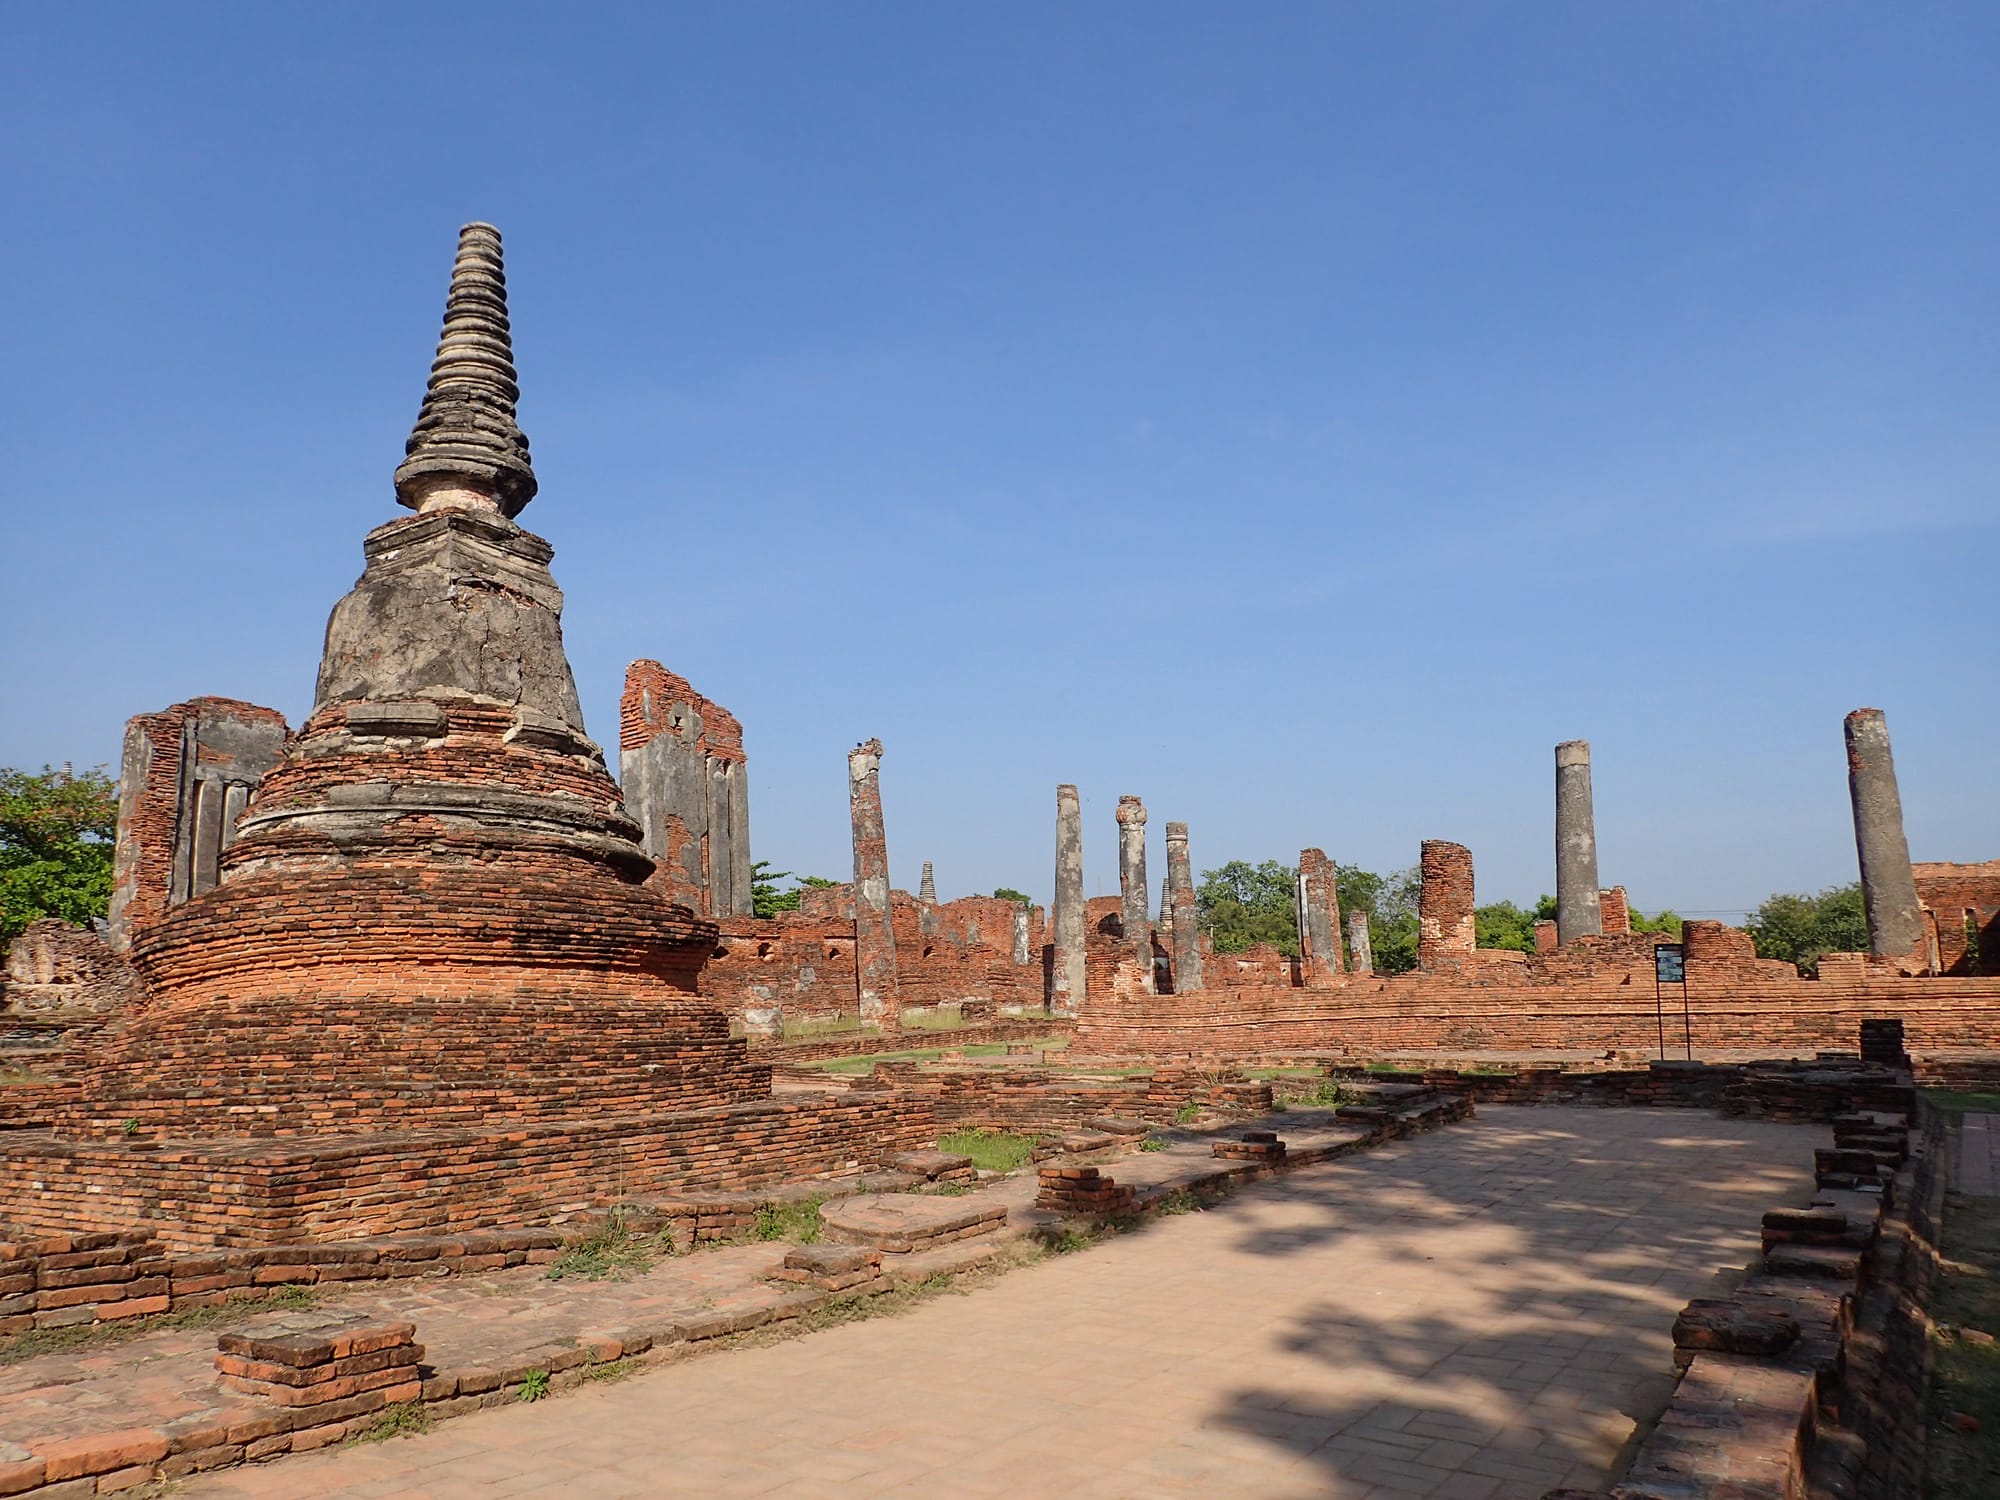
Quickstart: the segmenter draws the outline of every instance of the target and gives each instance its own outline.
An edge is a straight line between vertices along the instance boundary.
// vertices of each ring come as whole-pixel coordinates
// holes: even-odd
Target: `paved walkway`
[[[1969,1112],[1962,1117],[1959,1132],[1959,1161],[1954,1185],[1959,1192],[1992,1197],[2000,1195],[2000,1114]]]
[[[1087,1251],[1019,1271],[971,1294],[771,1346],[716,1352],[573,1395],[452,1420],[431,1433],[204,1476],[176,1492],[187,1500],[215,1497],[674,1497],[857,1500],[885,1497],[1228,1497],[1530,1500],[1557,1484],[1593,1486],[1672,1391],[1669,1327],[1681,1304],[1754,1254],[1759,1214],[1774,1203],[1804,1202],[1821,1128],[1727,1120],[1689,1111],[1490,1108],[1469,1123],[1250,1187],[1216,1210],[1169,1219]]]

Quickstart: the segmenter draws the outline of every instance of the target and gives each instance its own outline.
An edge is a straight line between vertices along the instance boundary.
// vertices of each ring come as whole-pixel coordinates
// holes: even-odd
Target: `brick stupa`
[[[736,1184],[839,1169],[875,1152],[808,1121],[818,1156],[795,1149],[798,1108],[770,1101],[769,1074],[694,990],[717,929],[662,895],[599,747],[587,737],[564,648],[549,545],[514,522],[537,488],[520,426],[498,232],[478,223],[462,231],[437,358],[395,491],[414,514],[378,527],[364,540],[365,572],[329,621],[313,712],[252,800],[222,861],[220,884],[134,934],[131,956],[147,983],[146,1003],[97,1045],[80,1088],[50,1091],[0,1164],[0,1218],[42,1229],[145,1227],[180,1243],[273,1243],[432,1227],[533,1222],[560,1205],[683,1181]],[[715,1137],[736,1140],[736,1161],[717,1156]],[[892,1128],[873,1147],[905,1149]]]

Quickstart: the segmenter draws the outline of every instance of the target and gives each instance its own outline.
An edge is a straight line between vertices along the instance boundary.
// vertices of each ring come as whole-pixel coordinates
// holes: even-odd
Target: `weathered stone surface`
[[[1333,861],[1319,848],[1301,850],[1296,881],[1296,904],[1302,962],[1307,983],[1340,975],[1344,970],[1340,942],[1340,916]]]
[[[891,891],[880,789],[881,741],[873,738],[849,751],[848,763],[854,871],[853,888],[858,1015],[887,1029],[899,1026],[901,1006],[891,905]]]
[[[1358,907],[1347,914],[1346,923],[1351,967],[1350,972],[1359,975],[1373,974],[1372,945],[1367,910]]]
[[[44,918],[30,924],[7,946],[4,979],[0,992],[6,1012],[18,1015],[57,1013],[107,1014],[127,1007],[140,996],[139,980],[132,968],[97,931],[73,927],[57,918]]]
[[[1767,1356],[1788,1349],[1799,1338],[1800,1326],[1797,1319],[1781,1308],[1750,1305],[1730,1299],[1695,1299],[1686,1306],[1673,1325],[1673,1339],[1677,1348]]]
[[[1120,797],[1115,816],[1119,832],[1119,863],[1121,911],[1125,939],[1133,959],[1141,968],[1143,989],[1150,993],[1154,986],[1153,934],[1148,909],[1149,896],[1146,853],[1147,812],[1139,796],[1125,795]]]
[[[464,225],[452,273],[439,345],[417,421],[394,479],[398,502],[418,510],[481,503],[512,519],[538,491],[527,442],[514,414],[519,392],[513,361],[500,233],[489,224]]]
[[[1188,844],[1188,829],[1186,823],[1169,821],[1166,826],[1167,879],[1171,911],[1171,939],[1173,987],[1176,994],[1200,991],[1204,986],[1199,926]]]
[[[656,861],[667,896],[711,917],[746,916],[753,912],[749,826],[747,758],[742,727],[737,718],[654,660],[639,660],[628,665],[621,705],[620,746],[621,785],[628,811],[641,828],[645,851]]]
[[[1591,751],[1587,741],[1575,740],[1556,745],[1556,864],[1558,941],[1562,944],[1602,932],[1591,779]]]
[[[895,1254],[996,1231],[1008,1215],[1004,1204],[933,1195],[871,1194],[822,1204],[820,1215],[824,1232],[836,1243],[862,1246]]]
[[[1880,709],[1862,708],[1849,713],[1844,721],[1849,783],[1860,874],[1871,949],[1876,956],[1913,968],[1924,968],[1926,937],[1908,847],[1885,715]]]
[[[1080,798],[1076,786],[1065,784],[1057,787],[1055,894],[1052,912],[1053,957],[1049,1006],[1052,1015],[1074,1016],[1086,1001],[1087,979]]]

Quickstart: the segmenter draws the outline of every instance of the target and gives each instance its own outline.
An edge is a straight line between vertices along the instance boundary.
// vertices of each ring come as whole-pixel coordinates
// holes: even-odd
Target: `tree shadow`
[[[1602,1487],[1620,1470],[1673,1395],[1670,1324],[1689,1298],[1727,1290],[1757,1256],[1759,1218],[1769,1207],[1806,1201],[1823,1128],[1728,1119],[1690,1111],[1490,1107],[1474,1122],[1246,1189],[1226,1210],[1236,1251],[1332,1271],[1328,1295],[1273,1331],[1273,1381],[1235,1389],[1203,1424],[1257,1438],[1332,1495],[1438,1496],[1445,1500],[1534,1500],[1551,1487]]]

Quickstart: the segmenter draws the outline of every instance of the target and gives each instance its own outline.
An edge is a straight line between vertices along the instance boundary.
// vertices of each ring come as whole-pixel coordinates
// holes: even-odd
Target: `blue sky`
[[[307,712],[326,612],[359,572],[361,535],[396,513],[389,478],[423,389],[457,225],[488,218],[505,232],[524,422],[543,489],[521,520],[551,541],[590,731],[611,741],[624,663],[657,656],[746,722],[755,853],[791,870],[847,874],[844,750],[879,734],[895,881],[935,859],[941,893],[1051,886],[1055,783],[1082,787],[1089,889],[1115,891],[1115,799],[1148,800],[1157,873],[1166,819],[1189,821],[1197,867],[1313,846],[1380,870],[1409,864],[1426,836],[1469,844],[1485,900],[1552,888],[1552,745],[1593,740],[1602,875],[1643,906],[1715,911],[1854,878],[1839,719],[1864,703],[1888,711],[1916,858],[2000,857],[1994,566],[2000,552],[1999,11],[1989,5],[909,5],[7,6],[0,17],[0,515],[0,764],[113,761],[125,717],[206,692]]]

